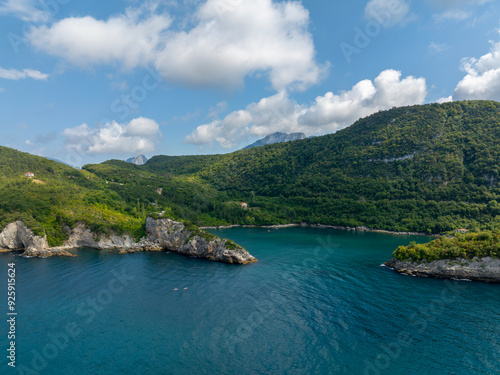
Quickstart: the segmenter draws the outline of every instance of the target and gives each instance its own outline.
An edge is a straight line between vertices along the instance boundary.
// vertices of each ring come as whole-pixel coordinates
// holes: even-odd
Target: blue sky
[[[51,157],[79,166],[113,158],[124,159],[141,153],[149,157],[158,154],[176,155],[232,152],[275,131],[304,132],[307,136],[331,133],[348,126],[361,117],[396,106],[465,99],[488,99],[500,101],[500,5],[494,0],[387,0],[353,1],[189,0],[138,1],[128,0],[95,1],[59,0],[0,0],[0,118],[1,145],[44,156]]]

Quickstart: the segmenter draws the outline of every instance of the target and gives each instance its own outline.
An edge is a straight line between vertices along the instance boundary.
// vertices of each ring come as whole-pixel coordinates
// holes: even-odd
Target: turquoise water
[[[17,272],[16,370],[9,368],[4,355],[0,361],[0,374],[278,374],[500,374],[500,285],[449,281],[402,276],[381,265],[398,245],[413,241],[426,242],[429,238],[305,228],[292,228],[275,230],[234,228],[212,232],[232,239],[246,247],[260,262],[245,266],[232,266],[206,260],[190,258],[173,253],[142,253],[122,255],[85,249],[75,258],[26,259],[9,254],[0,254],[0,268],[5,276],[2,288],[7,289],[7,263],[15,261]],[[7,321],[3,319],[0,342],[3,353],[7,352]],[[3,301],[6,318],[7,301]]]

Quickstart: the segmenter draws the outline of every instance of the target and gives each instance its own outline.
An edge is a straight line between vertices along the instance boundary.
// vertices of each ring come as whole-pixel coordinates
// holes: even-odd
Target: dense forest
[[[61,244],[66,237],[64,226],[73,227],[76,222],[84,222],[94,231],[103,233],[113,230],[117,232],[126,231],[140,237],[145,214],[130,206],[116,193],[112,189],[108,189],[105,181],[84,170],[78,170],[58,162],[20,152],[0,146],[0,230],[13,221],[21,220],[37,234],[42,235],[47,234],[50,246]],[[34,173],[34,178],[29,178],[24,175],[28,172]]]
[[[64,228],[82,220],[96,232],[126,231],[139,238],[144,232],[143,225],[147,215],[162,215],[199,225],[312,223],[357,227],[362,226],[390,230],[441,233],[459,228],[494,230],[500,228],[500,152],[500,103],[489,101],[467,101],[396,108],[369,116],[334,134],[290,142],[253,148],[223,155],[177,156],[155,156],[142,166],[114,160],[94,165],[87,165],[78,170],[56,162],[0,146],[0,229],[18,218],[39,234],[46,233],[52,245],[61,243],[66,236]],[[34,172],[35,178],[24,177],[25,172]]]
[[[500,189],[498,185],[500,178],[500,104],[492,101],[467,101],[397,108],[381,112],[360,120],[351,126],[334,134],[290,142],[259,147],[223,155],[191,156],[155,156],[143,166],[137,167],[116,161],[84,167],[104,178],[112,178],[128,186],[141,183],[138,174],[147,172],[166,179],[193,183],[211,190],[213,194],[197,195],[194,203],[185,207],[198,224],[219,223],[260,224],[298,223],[302,222],[349,226],[365,226],[389,230],[440,233],[461,227],[494,229],[500,227]],[[249,210],[238,210],[232,202],[247,202]]]
[[[413,242],[408,246],[400,246],[393,254],[394,257],[402,261],[410,259],[417,261],[433,261],[443,259],[450,259],[448,260],[460,259],[471,260],[476,257],[481,258],[487,257],[500,258],[500,232],[483,231],[479,233],[456,234],[452,239],[444,236],[425,244],[417,244]]]

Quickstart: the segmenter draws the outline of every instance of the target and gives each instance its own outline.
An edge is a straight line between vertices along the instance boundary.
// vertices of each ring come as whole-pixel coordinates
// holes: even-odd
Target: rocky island
[[[408,275],[441,278],[451,278],[465,280],[491,282],[500,283],[500,232],[483,231],[478,233],[458,234],[454,237],[444,236],[425,244],[417,244],[413,242],[407,246],[400,246],[393,254],[393,258],[384,264],[400,273]]]
[[[141,251],[160,251],[167,250],[194,257],[200,257],[231,264],[246,264],[258,261],[243,248],[230,240],[223,239],[194,227],[187,227],[184,223],[168,219],[155,219],[149,216],[146,220],[146,236],[137,241],[126,234],[122,235],[112,234],[101,236],[91,232],[83,223],[77,223],[74,228],[66,227],[68,238],[62,246],[56,247],[50,247],[46,237],[37,236],[21,221],[17,221],[8,225],[0,234],[0,248],[7,251],[24,250],[22,255],[32,257],[63,256],[73,256],[68,250],[77,248],[86,247],[102,250],[116,250],[122,253]]]

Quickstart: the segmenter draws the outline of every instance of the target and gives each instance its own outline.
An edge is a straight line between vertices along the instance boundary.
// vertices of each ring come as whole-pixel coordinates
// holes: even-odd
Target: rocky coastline
[[[483,258],[443,260],[439,260],[430,262],[416,262],[411,260],[401,261],[394,258],[383,264],[399,273],[408,275],[437,278],[442,278],[462,280],[479,281],[494,283],[500,283],[500,259],[486,257]]]
[[[83,223],[79,223],[73,228],[67,228],[68,238],[62,246],[56,247],[49,247],[46,237],[37,236],[20,221],[9,224],[0,234],[0,249],[8,251],[24,250],[21,256],[32,257],[65,256],[75,256],[67,250],[86,247],[102,250],[115,250],[121,253],[127,253],[143,251],[171,251],[194,257],[200,257],[231,264],[246,264],[258,261],[242,247],[228,240],[217,237],[201,231],[192,232],[183,223],[174,221],[170,219],[156,219],[149,217],[146,220],[146,236],[136,241],[128,235],[121,235],[113,234],[100,237],[90,231]]]

